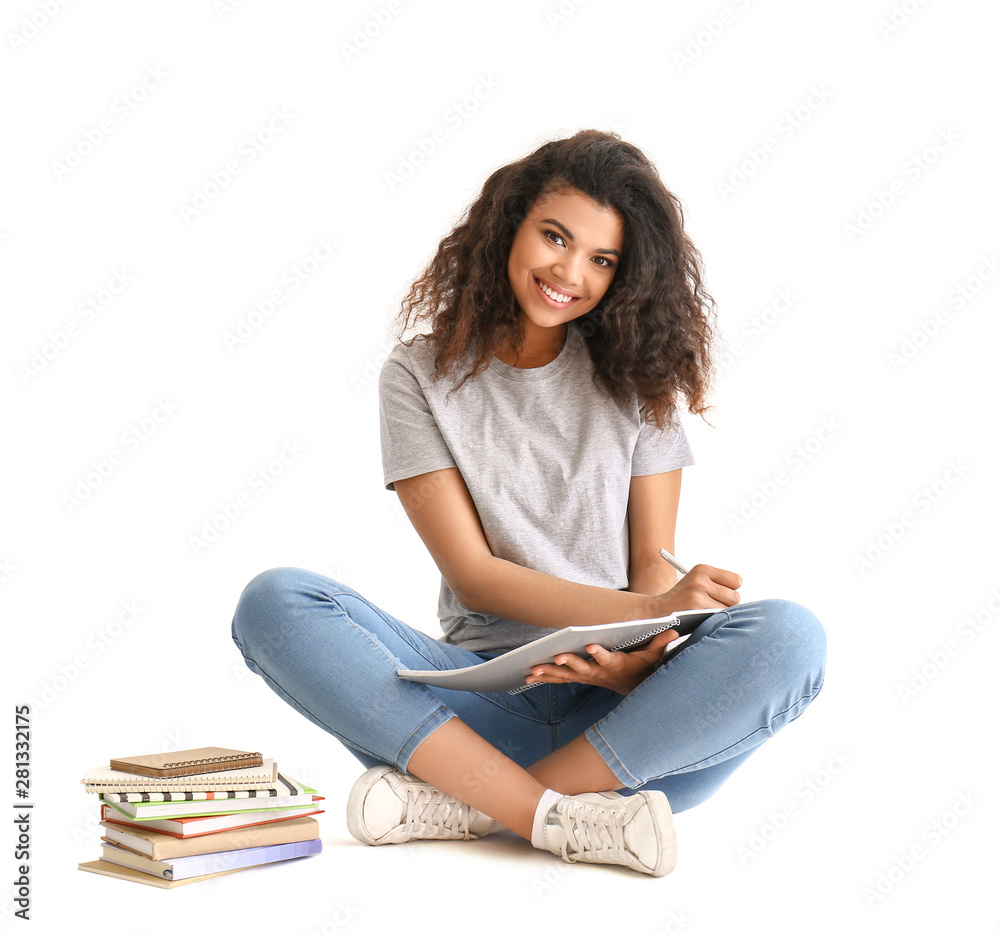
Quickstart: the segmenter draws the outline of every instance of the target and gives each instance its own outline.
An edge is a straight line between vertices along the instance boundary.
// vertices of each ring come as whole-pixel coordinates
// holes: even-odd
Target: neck
[[[561,351],[566,341],[568,330],[566,323],[550,328],[541,327],[526,319],[524,323],[524,342],[519,350],[506,349],[496,354],[499,359],[510,366],[525,369],[543,366],[555,359]]]

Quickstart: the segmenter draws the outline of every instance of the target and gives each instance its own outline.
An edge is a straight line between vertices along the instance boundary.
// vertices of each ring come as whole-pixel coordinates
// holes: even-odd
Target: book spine
[[[612,651],[617,651],[622,649],[648,640],[653,636],[670,629],[671,625],[664,625],[620,643],[615,646]]]

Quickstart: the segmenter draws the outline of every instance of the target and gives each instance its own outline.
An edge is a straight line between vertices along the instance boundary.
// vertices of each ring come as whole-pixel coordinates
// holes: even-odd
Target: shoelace
[[[571,857],[575,854],[595,855],[608,862],[622,862],[628,858],[624,836],[624,822],[617,819],[610,809],[579,803],[572,803],[567,809],[562,846],[562,857]]]
[[[404,821],[406,827],[417,833],[424,833],[427,828],[433,832],[445,831],[460,835],[465,841],[472,838],[469,826],[471,815],[471,807],[438,789],[427,785],[421,786],[407,785],[405,789],[406,795],[406,813]]]

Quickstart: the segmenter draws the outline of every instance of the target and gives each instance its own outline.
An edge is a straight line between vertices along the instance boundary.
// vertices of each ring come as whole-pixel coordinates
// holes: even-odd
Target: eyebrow
[[[543,219],[538,223],[547,223],[556,226],[565,235],[567,239],[571,240],[575,239],[569,230],[562,224],[558,220],[551,219]],[[620,258],[621,254],[618,250],[610,248],[600,248],[594,251],[600,254],[606,254],[615,256]]]

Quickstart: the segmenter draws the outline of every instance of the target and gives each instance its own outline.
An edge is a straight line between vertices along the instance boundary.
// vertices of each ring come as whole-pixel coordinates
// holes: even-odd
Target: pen
[[[681,565],[674,556],[665,549],[661,548],[658,553],[679,572],[683,575],[685,575],[689,573],[688,569]]]

